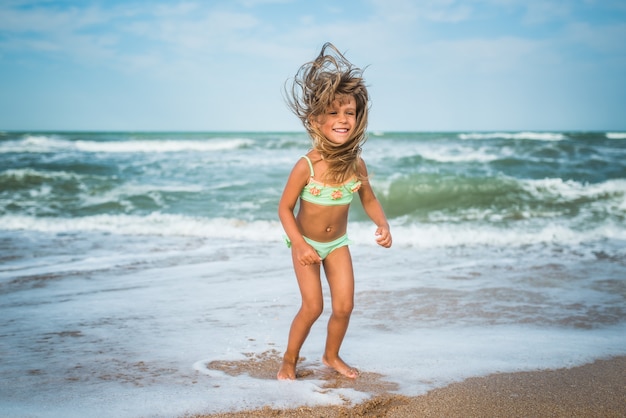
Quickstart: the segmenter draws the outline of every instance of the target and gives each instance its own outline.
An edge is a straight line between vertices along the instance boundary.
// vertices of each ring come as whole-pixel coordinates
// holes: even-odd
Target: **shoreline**
[[[195,418],[289,417],[296,418],[323,417],[327,418],[368,416],[400,418],[417,417],[465,417],[529,416],[574,417],[626,417],[626,356],[618,356],[571,368],[493,374],[483,377],[474,377],[439,388],[418,396],[407,396],[383,393],[357,405],[335,406],[296,407],[292,409],[277,409],[266,407],[260,409],[208,414],[190,415]]]

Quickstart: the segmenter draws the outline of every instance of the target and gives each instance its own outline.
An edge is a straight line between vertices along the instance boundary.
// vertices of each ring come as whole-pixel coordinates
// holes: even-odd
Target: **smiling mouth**
[[[334,129],[334,132],[341,133],[348,133],[348,129]]]

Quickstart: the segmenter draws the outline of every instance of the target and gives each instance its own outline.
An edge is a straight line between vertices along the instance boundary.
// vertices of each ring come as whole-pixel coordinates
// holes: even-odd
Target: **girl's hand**
[[[392,244],[392,239],[391,234],[388,227],[386,226],[381,226],[379,227],[378,227],[375,233],[376,238],[376,242],[380,245],[386,248],[390,248]]]
[[[296,259],[302,266],[306,266],[316,264],[321,264],[322,260],[318,253],[317,253],[313,247],[306,243],[293,247],[294,255]]]

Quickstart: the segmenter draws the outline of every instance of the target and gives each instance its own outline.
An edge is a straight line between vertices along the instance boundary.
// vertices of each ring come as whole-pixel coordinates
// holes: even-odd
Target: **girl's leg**
[[[299,356],[300,350],[313,324],[319,317],[323,310],[323,297],[320,276],[320,265],[303,266],[294,259],[293,264],[301,295],[302,301],[301,307],[294,319],[290,329],[287,349],[284,355],[282,365],[276,377],[280,380],[292,380],[296,378],[296,366]]]
[[[358,371],[347,365],[339,356],[339,351],[348,327],[354,304],[354,277],[351,257],[348,246],[343,246],[330,253],[324,261],[324,268],[331,292],[332,308],[332,313],[328,323],[327,338],[323,362],[343,375],[350,378],[358,377]]]

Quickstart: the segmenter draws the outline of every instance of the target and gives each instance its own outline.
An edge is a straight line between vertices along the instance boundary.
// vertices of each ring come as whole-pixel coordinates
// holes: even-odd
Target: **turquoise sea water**
[[[211,236],[213,226],[227,224],[238,230],[237,234],[251,239],[270,240],[276,237],[258,231],[258,227],[273,228],[276,220],[276,207],[285,179],[297,158],[307,150],[308,140],[304,134],[258,133],[4,133],[0,138],[0,221],[7,230],[70,231],[79,223],[79,230],[95,230],[107,232]],[[407,231],[438,230],[458,237],[456,244],[488,244],[506,234],[512,244],[545,241],[566,243],[626,237],[624,198],[626,178],[626,141],[620,133],[520,133],[380,133],[372,135],[363,152],[378,196],[396,227]],[[438,241],[423,242],[412,233],[401,239],[400,244],[426,246],[437,245]],[[367,220],[356,204],[352,219],[358,224]]]
[[[103,407],[109,416],[169,416],[266,405],[287,406],[361,399],[368,395],[352,389],[321,390],[315,379],[290,385],[243,376],[235,377],[208,370],[204,365],[213,360],[245,358],[245,354],[283,349],[289,324],[298,304],[298,294],[276,213],[278,200],[290,169],[310,145],[304,133],[121,133],[5,132],[0,137],[0,354],[4,360],[0,368],[0,408],[13,416],[80,416]],[[374,245],[373,228],[356,201],[351,209],[349,232],[357,277],[356,311],[344,347],[346,360],[398,384],[400,393],[416,394],[461,378],[494,372],[568,366],[626,352],[626,134],[621,132],[497,132],[397,133],[372,132],[363,152],[374,188],[390,220],[395,246],[388,251]],[[317,359],[323,346],[324,319],[303,348],[308,358]]]

